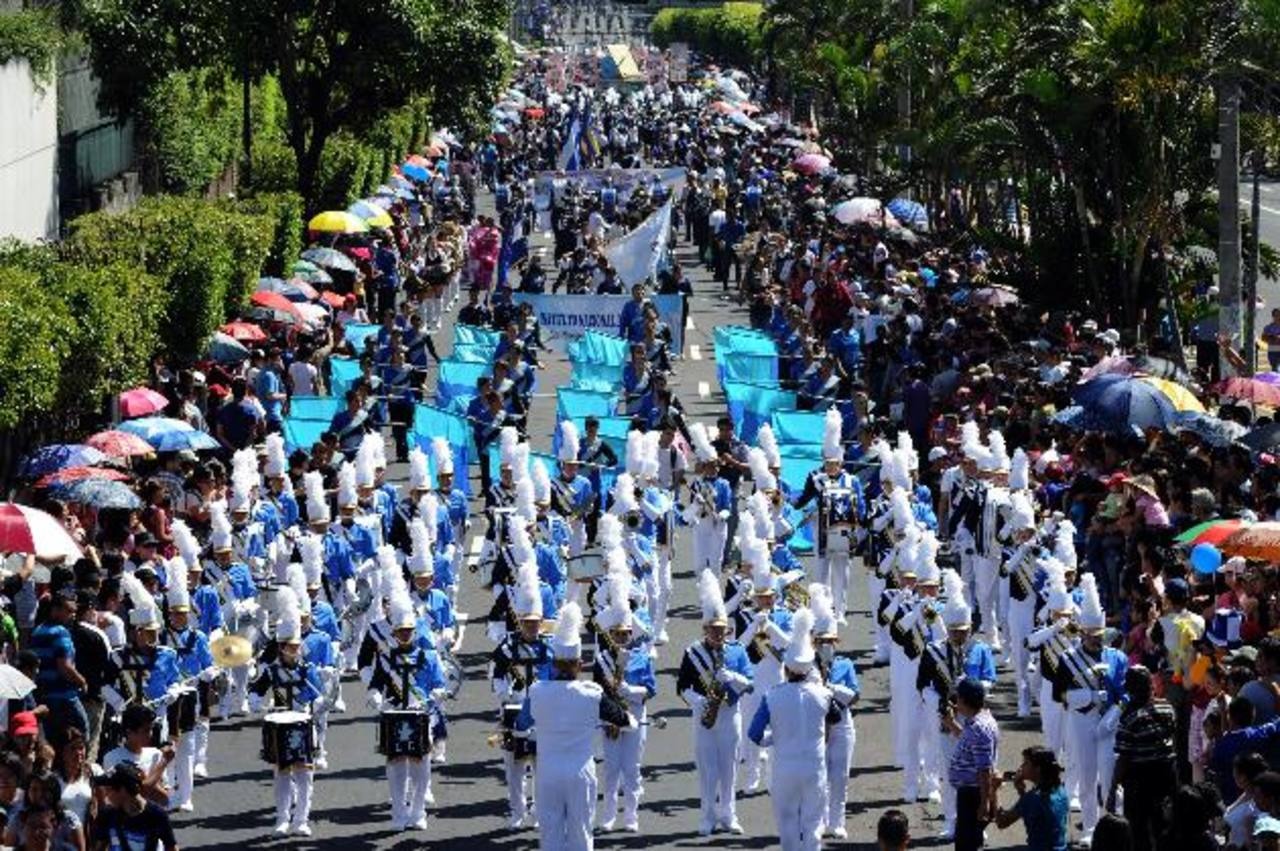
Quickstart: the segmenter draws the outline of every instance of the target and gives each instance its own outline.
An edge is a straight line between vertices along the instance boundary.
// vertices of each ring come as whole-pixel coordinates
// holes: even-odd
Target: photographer
[[[1011,808],[998,808],[995,819],[996,825],[1002,830],[1021,820],[1027,831],[1026,847],[1031,851],[1064,851],[1068,846],[1069,799],[1062,781],[1062,770],[1053,751],[1043,747],[1037,746],[1024,749],[1022,764],[1016,773],[997,780],[997,786],[1011,779],[1019,798]]]

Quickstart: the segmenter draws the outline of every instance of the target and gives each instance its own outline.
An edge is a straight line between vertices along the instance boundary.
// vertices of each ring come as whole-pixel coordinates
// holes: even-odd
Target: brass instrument
[[[604,689],[611,698],[625,705],[626,701],[622,694],[625,672],[625,648],[621,647],[607,629],[600,629],[597,634],[606,651],[614,661],[612,680],[604,684]],[[620,734],[620,729],[614,725],[605,725],[605,735],[611,740],[616,740]]]
[[[715,677],[715,673],[720,669],[720,664],[716,664],[710,674],[702,676],[703,686],[706,693],[704,705],[700,721],[704,728],[711,729],[715,726],[721,706],[724,701],[726,694],[724,686]],[[722,651],[712,653],[714,663],[722,663]]]
[[[808,589],[803,581],[796,581],[785,586],[783,590],[783,598],[786,605],[793,611],[803,608],[808,607],[810,601],[810,597]]]
[[[1064,629],[1065,633],[1072,638],[1076,637],[1080,631],[1079,625],[1073,620],[1069,620]]]
[[[937,620],[939,616],[938,610],[933,606],[926,606],[923,617],[927,622],[931,624]]]

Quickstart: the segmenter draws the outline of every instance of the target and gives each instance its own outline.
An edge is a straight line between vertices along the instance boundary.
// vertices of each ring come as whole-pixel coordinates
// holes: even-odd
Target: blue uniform
[[[283,519],[275,504],[268,500],[263,499],[256,502],[251,515],[253,522],[261,526],[263,539],[267,541],[274,541],[283,529]]]
[[[257,587],[249,567],[242,562],[234,562],[226,568],[226,574],[229,592],[234,599],[238,600],[255,599],[258,595]]]
[[[427,631],[434,632],[447,628],[456,628],[456,619],[452,603],[447,594],[437,588],[432,587],[425,594],[416,588],[412,590],[410,595],[416,609],[420,615],[420,626],[425,626]]]
[[[196,615],[196,626],[207,635],[211,634],[216,630],[223,628],[223,618],[220,598],[217,591],[212,585],[202,584],[191,592],[191,606]]]
[[[323,541],[325,576],[331,586],[338,586],[348,579],[354,578],[356,574],[356,557],[346,536],[335,527],[331,526],[324,534]]]
[[[338,666],[338,659],[337,654],[334,649],[333,643],[328,634],[313,628],[304,637],[302,643],[302,658],[312,666],[326,667],[330,668]]]
[[[176,654],[178,669],[182,677],[193,677],[214,666],[214,661],[210,650],[208,637],[199,630],[189,627],[182,631],[168,630],[168,644]]]
[[[318,632],[324,635],[332,642],[340,641],[342,636],[342,629],[333,606],[329,602],[322,600],[313,600],[311,619],[314,633]]]

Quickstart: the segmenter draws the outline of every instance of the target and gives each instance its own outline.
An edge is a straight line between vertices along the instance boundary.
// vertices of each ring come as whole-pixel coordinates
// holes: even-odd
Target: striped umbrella
[[[126,458],[136,456],[146,456],[154,453],[152,448],[144,439],[125,431],[112,429],[98,432],[86,438],[85,443],[97,449],[108,456],[118,458]]]
[[[1174,538],[1177,543],[1193,547],[1205,543],[1220,546],[1224,540],[1243,528],[1251,525],[1237,518],[1227,519],[1218,518],[1194,526]]]
[[[81,550],[61,523],[50,514],[28,506],[14,503],[0,503],[0,553],[32,554],[41,559],[74,561],[82,557]]]
[[[106,467],[86,466],[66,468],[44,476],[36,482],[37,487],[48,487],[58,484],[63,484],[82,479],[100,479],[116,481],[127,481],[130,477],[127,473]],[[148,453],[152,452],[149,445]]]
[[[1280,561],[1280,522],[1269,521],[1254,524],[1240,529],[1223,540],[1219,548],[1224,556],[1240,556],[1246,558],[1273,562]]]

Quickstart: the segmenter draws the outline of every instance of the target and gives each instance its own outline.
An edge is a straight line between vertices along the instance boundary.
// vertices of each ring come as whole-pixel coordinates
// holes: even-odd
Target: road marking
[[[692,317],[687,317],[685,325],[686,330],[696,330],[696,326],[693,321]]]
[[[704,381],[700,381],[698,384],[698,394],[701,399],[705,399],[709,397],[710,393],[710,387],[708,382]]]
[[[700,345],[696,344],[691,344],[689,347],[690,360],[702,360],[702,355]]]

